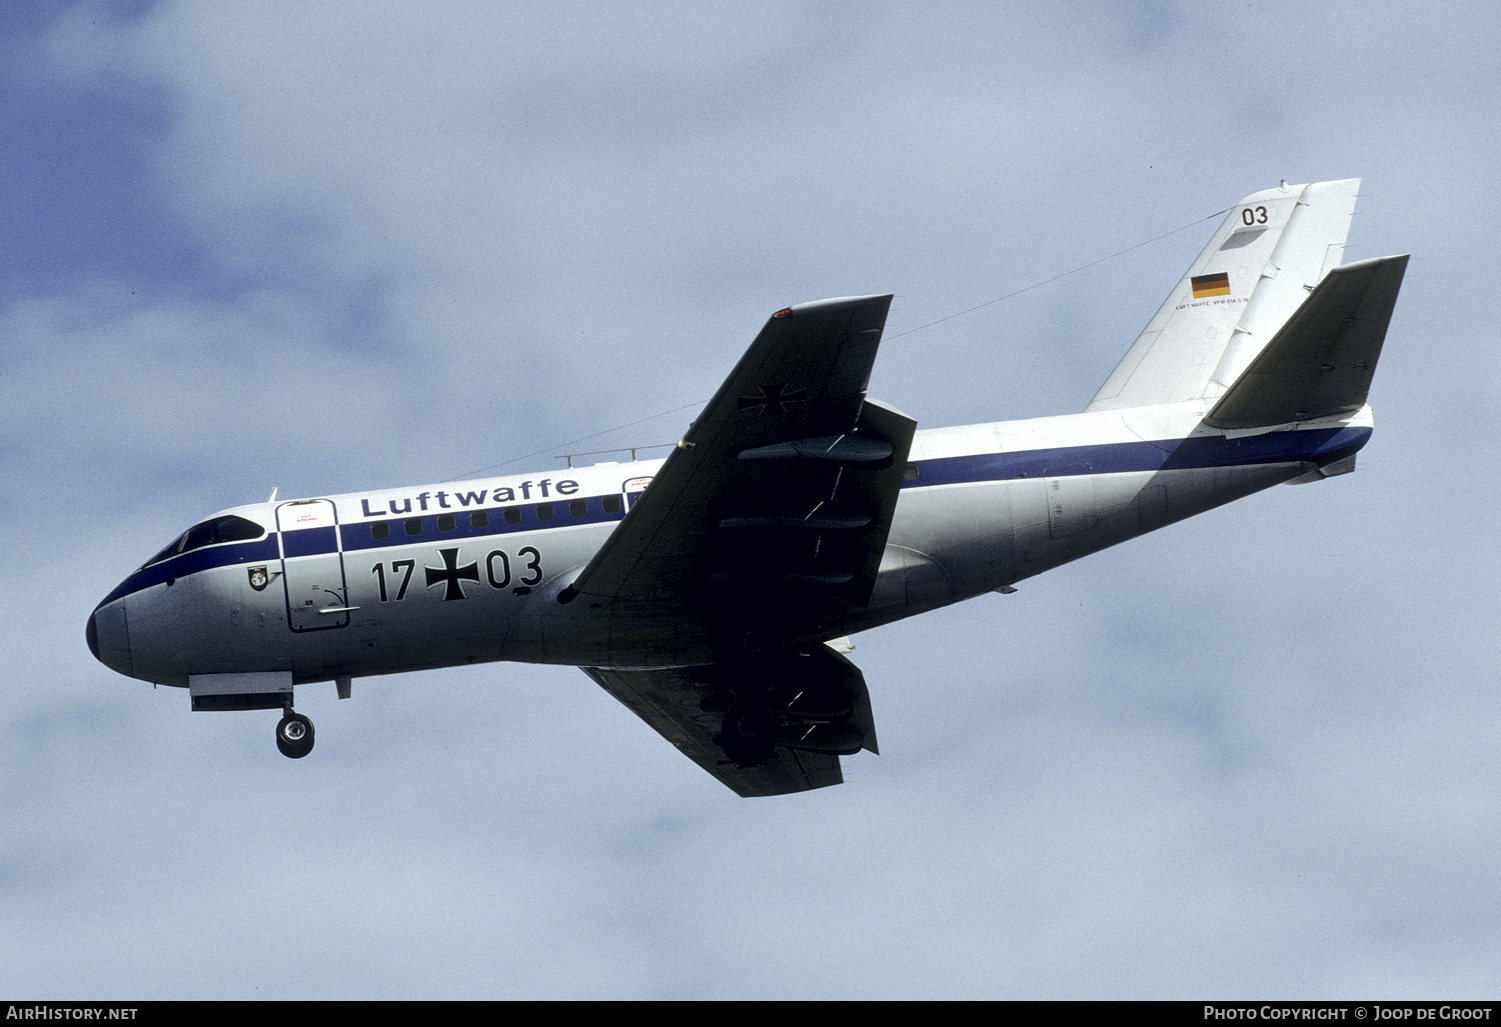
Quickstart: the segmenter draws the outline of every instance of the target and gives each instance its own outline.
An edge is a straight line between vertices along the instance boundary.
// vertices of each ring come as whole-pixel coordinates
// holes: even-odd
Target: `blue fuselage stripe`
[[[482,511],[462,511],[451,515],[428,514],[411,517],[389,517],[340,525],[338,539],[332,526],[282,531],[280,545],[275,532],[252,542],[221,544],[184,553],[136,571],[112,591],[99,605],[105,605],[131,593],[205,570],[240,564],[273,563],[285,557],[294,558],[335,553],[341,538],[344,552],[404,547],[445,541],[504,536],[516,533],[623,520],[623,509],[612,513],[603,510],[603,496],[519,506],[486,508]],[[483,511],[489,520],[485,527],[475,527],[470,514]],[[385,524],[389,533],[385,539],[376,539],[371,528],[378,523]],[[585,513],[575,517],[569,509],[572,502],[586,502]],[[505,523],[505,510],[518,511],[520,520],[516,524]],[[453,516],[453,528],[443,531],[438,522],[446,516]],[[538,514],[545,507],[552,507],[553,517],[543,520]],[[407,524],[421,525],[415,534],[407,533]]]
[[[288,558],[316,555],[335,551],[337,542],[334,526],[326,526],[283,531],[281,536],[282,540],[283,555]]]
[[[271,563],[281,559],[276,533],[272,533],[256,541],[224,544],[191,551],[141,569],[130,575],[98,605],[102,606],[137,591],[206,570],[242,563],[250,564]]]
[[[1372,433],[1370,427],[1348,427],[1274,433],[1236,438],[1214,436],[1150,442],[1140,441],[948,457],[918,461],[918,479],[904,482],[904,487],[920,487],[1026,478],[1048,478],[1110,473],[1145,472],[1271,463],[1308,462],[1323,464],[1352,454],[1363,446]]]
[[[453,514],[392,517],[343,525],[341,529],[344,551],[353,551],[404,546],[439,540],[493,537],[521,532],[530,532],[554,528],[618,521],[624,518],[624,511],[604,512],[601,496],[522,506],[491,507],[478,511],[460,511]],[[372,524],[382,523],[388,526],[389,536],[383,539],[374,538]],[[574,516],[569,508],[571,502],[586,502],[585,514]],[[476,527],[470,518],[473,513],[484,513],[488,522],[482,527]],[[508,509],[520,516],[516,524],[507,523],[503,517]],[[453,527],[443,531],[438,522],[445,517],[453,518]],[[552,516],[545,520],[539,517],[540,508],[552,508]],[[407,525],[419,523],[421,529],[414,534],[407,534]],[[324,552],[333,551],[331,545]]]
[[[1323,465],[1358,451],[1372,434],[1369,426],[1275,432],[1238,438],[1215,436],[1148,442],[1127,442],[936,458],[918,461],[918,480],[904,481],[903,488],[1125,472],[1147,472],[1253,464],[1311,462]],[[571,515],[570,500],[412,517],[391,516],[341,525],[338,529],[344,552],[401,547],[623,520],[624,511],[604,512],[600,496],[573,499],[587,504],[584,516]],[[233,565],[271,563],[283,558],[276,532],[262,539],[204,547],[143,568],[126,578],[99,605],[105,605],[131,593],[204,570]],[[289,558],[337,552],[334,526],[284,531],[281,543]],[[383,540],[373,536],[372,524],[385,523],[389,533]],[[477,511],[486,514],[489,523],[477,528],[469,516]],[[521,513],[518,524],[504,522],[507,509]],[[453,517],[453,528],[440,531],[439,519]],[[539,509],[551,507],[551,519],[539,519]],[[421,525],[417,534],[407,534],[407,524]]]

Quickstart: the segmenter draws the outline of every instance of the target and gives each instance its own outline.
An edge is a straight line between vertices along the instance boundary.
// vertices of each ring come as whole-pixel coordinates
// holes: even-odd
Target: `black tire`
[[[295,713],[288,713],[278,724],[276,730],[276,741],[279,751],[288,758],[299,759],[307,755],[314,748],[315,736],[313,724],[306,716]]]

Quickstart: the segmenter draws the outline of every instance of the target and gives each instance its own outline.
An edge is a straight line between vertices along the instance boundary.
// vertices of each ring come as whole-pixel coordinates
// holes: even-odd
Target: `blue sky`
[[[1498,358],[1481,292],[1496,223],[1499,18],[1489,6],[1079,4],[1066,16],[995,4],[489,4],[62,3],[13,5],[0,20],[0,539],[12,555],[2,598],[7,704],[0,721],[0,992],[123,997],[1477,997],[1493,993],[1501,952],[1493,588]],[[884,752],[846,760],[846,786],[761,802],[736,800],[574,669],[502,665],[357,681],[349,703],[314,685],[297,702],[319,725],[315,754],[288,762],[272,746],[273,714],[189,714],[186,695],[114,676],[83,645],[88,610],[131,569],[197,518],[235,503],[436,481],[540,451],[534,470],[577,438],[706,399],[773,309],[830,295],[896,293],[871,392],[932,426],[1075,411],[1086,403],[1213,229],[1206,217],[1276,182],[1364,178],[1347,258],[1414,253],[1371,400],[1378,426],[1354,476],[1262,494],[979,600],[855,638]],[[975,313],[895,336],[1180,228],[1185,231]],[[573,448],[674,440],[691,408]]]

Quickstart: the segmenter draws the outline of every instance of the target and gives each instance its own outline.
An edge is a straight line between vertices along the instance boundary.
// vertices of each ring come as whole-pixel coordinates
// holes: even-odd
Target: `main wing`
[[[877,749],[865,678],[851,662],[825,645],[807,653],[785,654],[752,665],[638,669],[583,668],[587,674],[696,763],[742,797],[771,796],[843,783],[839,755]],[[732,742],[727,753],[723,732],[741,732],[740,719],[747,716],[750,701],[755,716],[767,716],[770,734],[759,759],[744,761]]]
[[[843,781],[838,755],[785,750],[753,767],[743,767],[728,759],[720,745],[713,741],[722,728],[722,711],[704,710],[704,690],[689,668],[626,670],[585,667],[585,673],[691,759],[743,798],[783,794],[839,784]]]
[[[781,620],[774,611],[837,600],[864,607],[873,590],[916,423],[900,412],[864,397],[891,296],[826,299],[775,313],[618,528],[570,586],[566,597],[621,604],[740,611],[744,620]]]
[[[706,769],[742,795],[774,794],[840,783],[838,755],[876,746],[868,698],[859,670],[823,645],[843,611],[868,604],[881,564],[916,422],[864,395],[891,299],[889,295],[828,300],[791,307],[775,313],[613,534],[560,598],[610,609],[612,667],[583,668],[588,674]],[[676,652],[700,651],[699,667],[665,667],[662,627],[670,624]]]

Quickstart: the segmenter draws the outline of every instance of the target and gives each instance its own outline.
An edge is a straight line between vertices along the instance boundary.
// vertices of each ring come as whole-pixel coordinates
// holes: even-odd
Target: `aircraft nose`
[[[123,600],[97,607],[90,615],[86,627],[86,639],[93,655],[102,663],[121,674],[131,675],[131,659],[125,607]]]

